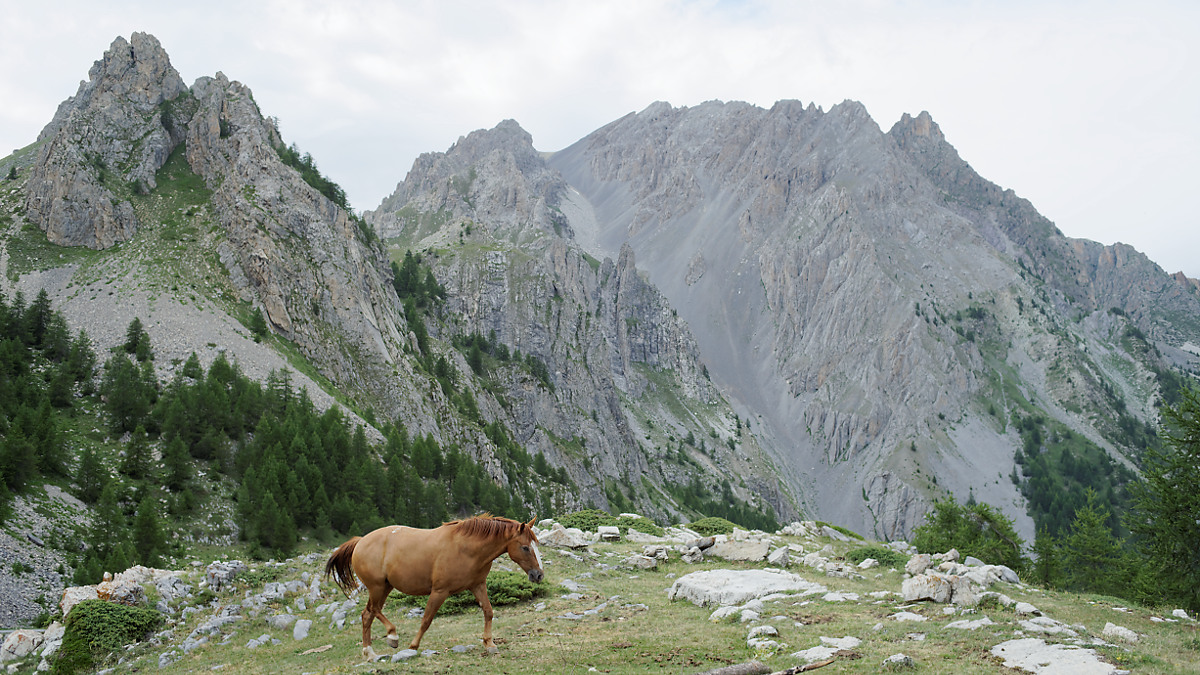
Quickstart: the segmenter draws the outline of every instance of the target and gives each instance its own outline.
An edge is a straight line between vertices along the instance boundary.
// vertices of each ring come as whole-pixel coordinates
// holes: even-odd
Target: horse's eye
[[[522,546],[522,551],[527,553],[530,552],[530,548],[527,546]]]

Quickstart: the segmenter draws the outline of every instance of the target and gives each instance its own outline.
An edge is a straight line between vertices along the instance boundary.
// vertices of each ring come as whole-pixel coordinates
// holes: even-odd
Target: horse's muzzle
[[[527,572],[530,582],[535,583],[539,583],[544,579],[544,574],[543,570],[539,569],[532,569]]]

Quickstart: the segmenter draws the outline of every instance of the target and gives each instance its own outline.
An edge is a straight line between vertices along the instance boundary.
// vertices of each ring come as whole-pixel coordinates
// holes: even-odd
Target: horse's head
[[[537,544],[537,537],[533,530],[534,518],[527,523],[521,523],[516,533],[510,540],[507,547],[507,552],[510,558],[520,566],[527,574],[530,581],[534,583],[540,583],[544,577],[540,555]]]

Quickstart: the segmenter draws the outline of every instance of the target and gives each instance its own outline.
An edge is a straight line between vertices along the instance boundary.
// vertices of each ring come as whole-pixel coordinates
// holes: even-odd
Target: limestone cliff
[[[796,512],[755,443],[726,444],[740,426],[712,386],[687,325],[640,272],[630,246],[601,261],[585,254],[566,225],[566,187],[560,176],[546,168],[526,132],[509,120],[492,129],[473,132],[445,152],[421,155],[394,194],[366,216],[396,248],[423,251],[447,290],[447,330],[464,334],[476,332],[547,362],[554,391],[509,381],[502,395],[508,406],[503,412],[519,441],[568,469],[583,491],[581,503],[611,504],[619,489],[646,513],[676,513],[667,487],[701,479],[707,485],[732,480],[739,498],[765,501],[782,517]],[[703,440],[689,447],[680,441],[689,435]]]

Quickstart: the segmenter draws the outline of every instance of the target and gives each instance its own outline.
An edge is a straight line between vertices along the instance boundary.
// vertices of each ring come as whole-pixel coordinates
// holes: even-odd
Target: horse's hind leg
[[[382,608],[391,590],[391,586],[386,581],[381,585],[369,588],[369,595],[367,604],[362,613],[363,637],[363,655],[369,662],[379,658],[371,646],[371,624],[375,618],[379,618],[384,624],[387,629],[387,637],[389,645],[393,648],[398,647],[399,641],[395,626],[383,615]]]
[[[383,614],[382,610],[392,589],[390,585],[385,583],[381,592],[378,593],[378,597],[376,600],[376,593],[371,592],[371,603],[375,608],[375,617],[379,619],[384,625],[387,631],[386,636],[389,647],[396,649],[399,645],[399,639],[396,626]]]

